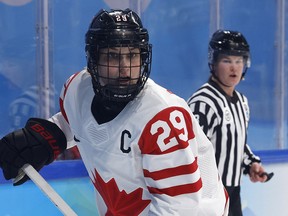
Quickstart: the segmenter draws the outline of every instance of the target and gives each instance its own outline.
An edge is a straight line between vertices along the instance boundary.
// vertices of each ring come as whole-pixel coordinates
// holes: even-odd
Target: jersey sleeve
[[[58,125],[58,126],[64,133],[66,137],[67,141],[67,148],[70,148],[76,145],[76,143],[73,138],[74,138],[69,125],[69,121],[65,111],[64,102],[66,94],[68,90],[68,88],[72,81],[79,73],[75,73],[67,80],[62,89],[61,92],[59,100],[60,108],[60,112],[59,112],[52,116],[49,120],[53,122]]]
[[[198,163],[198,143],[193,129],[192,116],[188,111],[180,107],[171,107],[161,111],[149,121],[144,129],[139,142],[139,146],[143,157],[143,171],[147,187],[152,197],[150,211],[152,215],[220,215],[223,213],[225,198],[220,201],[224,205],[219,205],[221,209],[222,213],[205,214],[212,211],[204,212],[209,208],[203,198],[203,181]],[[219,177],[217,174],[216,164],[213,164],[217,175],[216,179],[219,183]],[[225,197],[224,191],[222,186],[222,196]],[[213,162],[214,156],[212,152],[211,158]]]
[[[72,133],[69,125],[63,116],[61,112],[59,112],[57,113],[48,119],[50,121],[54,123],[62,130],[66,137],[67,141],[67,149],[72,147],[76,145],[76,144],[73,138],[73,134]]]
[[[261,161],[260,157],[256,156],[253,152],[250,147],[247,143],[245,143],[244,148],[243,162],[242,165],[244,169],[243,168],[243,173],[245,174],[249,174],[250,170],[250,167],[253,162],[261,163]],[[242,94],[240,94],[239,98],[240,98],[245,115],[246,121],[246,127],[248,127],[248,123],[250,118],[250,109],[248,103],[248,99]]]
[[[248,144],[247,143],[244,147],[244,152],[243,163],[242,165],[244,169],[243,172],[245,174],[249,174],[250,170],[250,167],[253,162],[261,163],[261,161],[260,157],[257,156],[253,153]]]
[[[211,139],[212,136],[215,131],[214,129],[218,124],[218,118],[216,113],[206,102],[199,100],[195,100],[191,102],[193,103],[188,104],[192,112],[199,123],[202,129],[208,138]]]

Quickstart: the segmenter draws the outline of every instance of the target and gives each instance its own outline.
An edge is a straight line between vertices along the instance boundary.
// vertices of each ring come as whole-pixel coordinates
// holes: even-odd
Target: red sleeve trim
[[[190,164],[186,165],[179,166],[177,167],[169,168],[153,172],[149,172],[149,171],[145,169],[143,170],[145,178],[146,177],[151,178],[154,180],[158,180],[167,178],[175,176],[179,176],[188,174],[192,174],[198,170],[198,167],[197,162],[195,159],[194,162]]]
[[[161,189],[158,188],[148,187],[149,192],[152,194],[165,194],[171,196],[176,196],[184,194],[193,193],[198,192],[202,187],[202,182],[201,177],[197,182],[189,184],[177,186]]]
[[[66,113],[64,107],[64,101],[68,88],[70,85],[72,81],[80,72],[76,72],[78,73],[73,74],[66,82],[63,87],[61,95],[59,99],[59,102],[60,110],[63,116],[69,125],[69,121]]]

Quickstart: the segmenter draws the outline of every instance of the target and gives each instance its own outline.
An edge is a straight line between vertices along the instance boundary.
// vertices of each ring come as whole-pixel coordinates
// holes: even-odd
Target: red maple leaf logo
[[[151,201],[142,199],[143,189],[139,188],[128,194],[124,190],[120,191],[114,178],[113,178],[106,183],[104,181],[99,174],[94,168],[95,174],[93,174],[94,178],[92,181],[95,187],[103,199],[106,204],[107,208],[106,216],[128,216],[126,215],[134,216],[138,215],[149,205]]]

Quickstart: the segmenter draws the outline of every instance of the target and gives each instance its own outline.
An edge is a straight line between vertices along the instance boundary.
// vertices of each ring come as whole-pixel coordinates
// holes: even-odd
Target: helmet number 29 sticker
[[[122,22],[122,21],[126,22],[127,20],[127,16],[125,15],[116,15],[116,21],[118,22]]]
[[[188,133],[186,124],[185,119],[182,112],[178,111],[179,110],[175,110],[170,113],[169,119],[168,123],[167,121],[159,120],[153,124],[152,123],[150,132],[153,136],[154,135],[161,130],[158,129],[162,129],[162,133],[160,134],[159,135],[157,139],[157,143],[162,152],[174,146],[178,145],[178,142],[175,136],[171,137],[170,136],[171,128],[175,128],[179,130],[179,134],[177,131],[178,138],[186,142],[188,139]],[[167,139],[168,137],[168,142],[166,141]],[[171,134],[175,134],[177,133],[173,133]]]

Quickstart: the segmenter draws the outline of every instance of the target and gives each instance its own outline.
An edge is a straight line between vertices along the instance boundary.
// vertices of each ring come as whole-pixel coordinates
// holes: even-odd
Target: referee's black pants
[[[242,211],[241,203],[240,190],[240,186],[233,187],[225,186],[226,189],[229,195],[230,204],[229,207],[229,216],[243,216]]]

